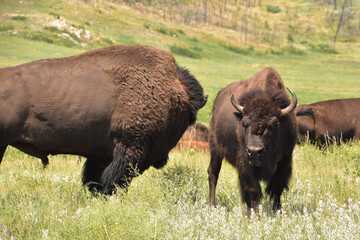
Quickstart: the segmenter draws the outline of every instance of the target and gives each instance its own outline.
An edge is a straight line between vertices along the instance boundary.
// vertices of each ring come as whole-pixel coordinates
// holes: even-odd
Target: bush
[[[287,49],[288,53],[295,55],[304,55],[305,53],[306,52],[302,50],[294,47],[290,47]]]
[[[0,25],[0,32],[2,31],[6,31],[13,30],[16,28],[12,25]]]
[[[283,55],[283,51],[280,50],[268,49],[267,48],[266,53],[268,53],[274,55]]]
[[[231,45],[221,44],[224,48],[230,51],[237,53],[237,54],[241,54],[246,55],[252,53],[254,50],[252,46],[245,49],[244,48],[240,48],[236,46]]]
[[[201,58],[200,54],[192,51],[187,48],[182,47],[174,45],[172,46],[170,46],[170,50],[173,54],[187,57],[192,58],[198,59]]]
[[[107,38],[101,38],[101,42],[103,42],[107,44],[108,45],[114,45],[114,43],[111,39]]]
[[[143,25],[146,29],[150,29],[150,24],[146,23],[143,24]]]
[[[56,13],[52,12],[48,13],[58,19],[60,19],[60,15]]]
[[[176,36],[176,38],[179,34],[184,35],[185,35],[185,32],[183,30],[179,29],[173,30],[163,27],[159,27],[154,30],[162,34],[170,36]]]
[[[58,36],[58,32],[45,32],[37,31],[35,32],[24,32],[19,35],[23,37],[23,38],[35,41],[39,41],[48,43],[53,44],[59,45],[67,47],[74,47],[78,45],[68,38],[66,38]],[[70,35],[68,36],[74,37],[73,36],[68,33]],[[64,33],[67,33],[65,30]],[[78,40],[78,38],[74,39],[77,40]]]
[[[337,54],[339,53],[336,49],[332,47],[327,44],[318,44],[317,46],[313,45],[311,47],[311,51],[316,52],[327,54]]]
[[[25,21],[28,19],[24,16],[15,16],[11,18],[14,20],[21,21]]]
[[[280,12],[281,11],[279,7],[275,6],[267,6],[267,11],[275,14]]]

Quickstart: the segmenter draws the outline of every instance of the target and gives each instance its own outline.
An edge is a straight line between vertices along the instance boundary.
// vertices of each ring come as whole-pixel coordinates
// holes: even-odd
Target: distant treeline
[[[286,3],[260,0],[147,0],[107,0],[116,3],[124,3],[129,6],[145,13],[160,15],[164,20],[194,26],[212,25],[218,27],[232,29],[238,33],[238,41],[251,44],[260,43],[276,46],[287,44],[299,43],[310,36],[325,36],[327,40],[336,42],[338,40],[350,42],[355,42],[360,36],[360,2],[351,0],[316,0],[304,2],[305,1],[292,1],[292,7],[288,8]],[[91,2],[91,0],[83,0],[86,2]]]

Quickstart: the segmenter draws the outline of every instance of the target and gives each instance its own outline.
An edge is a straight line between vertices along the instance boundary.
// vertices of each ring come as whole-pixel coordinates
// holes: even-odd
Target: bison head
[[[286,124],[284,121],[289,114],[294,110],[297,104],[297,99],[295,94],[291,89],[287,88],[293,97],[291,103],[286,95],[283,91],[275,90],[266,90],[268,91],[256,90],[252,91],[243,95],[240,100],[240,104],[236,102],[233,94],[231,97],[231,103],[237,111],[235,115],[241,123],[241,128],[243,129],[242,140],[244,143],[248,155],[249,165],[258,167],[263,165],[263,159],[267,156],[272,157],[271,154],[275,153],[281,136],[281,125]]]

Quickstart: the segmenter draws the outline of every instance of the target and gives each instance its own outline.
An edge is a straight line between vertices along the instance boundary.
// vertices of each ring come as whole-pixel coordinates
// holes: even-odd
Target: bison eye
[[[244,128],[248,128],[250,124],[248,120],[249,119],[244,118],[241,122],[241,123]]]

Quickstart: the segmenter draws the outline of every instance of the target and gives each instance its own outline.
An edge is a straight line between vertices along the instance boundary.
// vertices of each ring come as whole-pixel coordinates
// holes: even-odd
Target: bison
[[[208,169],[209,193],[209,206],[215,206],[215,191],[223,157],[238,170],[242,199],[246,204],[249,212],[253,208],[256,212],[262,196],[262,191],[259,182],[264,180],[267,184],[266,190],[273,202],[273,210],[281,209],[280,198],[283,190],[287,188],[292,172],[292,154],[297,138],[296,120],[294,112],[297,102],[296,94],[288,88],[292,96],[291,103],[288,97],[282,80],[277,71],[267,67],[249,79],[232,83],[220,91],[215,99],[210,127],[210,135],[209,139],[211,159]]]
[[[200,123],[196,123],[193,125],[189,126],[181,138],[178,144],[179,148],[183,149],[186,148],[192,148],[197,149],[203,151],[208,151],[209,149],[208,139],[209,135],[209,128],[205,125]]]
[[[42,159],[43,164],[48,164],[48,154],[72,154],[86,157],[82,174],[82,183],[91,190],[96,190],[105,193],[112,193],[116,185],[125,187],[135,175],[134,167],[140,174],[151,166],[159,169],[167,163],[168,153],[176,144],[188,126],[195,122],[198,110],[206,104],[207,97],[198,81],[185,69],[178,66],[170,53],[153,47],[135,45],[137,46],[112,46],[87,52],[64,58],[40,60],[12,67],[0,68],[0,154],[1,160],[7,146],[10,145],[32,156]]]
[[[360,139],[360,98],[354,98],[350,99],[342,99],[322,101],[310,104],[299,105],[295,110],[299,133],[299,143],[309,140],[312,143],[322,145],[330,142],[328,140],[333,140],[338,144],[342,141],[347,141],[355,138]]]

